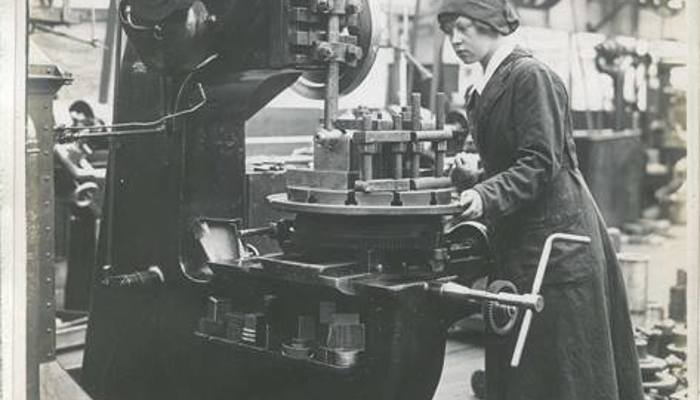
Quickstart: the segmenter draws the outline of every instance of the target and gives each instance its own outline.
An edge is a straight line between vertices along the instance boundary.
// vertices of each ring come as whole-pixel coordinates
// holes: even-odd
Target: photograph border
[[[26,301],[27,277],[26,270],[25,177],[26,85],[27,45],[26,32],[27,2],[19,0],[0,0],[0,102],[0,217],[0,399],[27,400],[32,399],[33,394],[27,392],[27,379],[37,375],[28,372],[26,337]],[[688,355],[689,399],[700,399],[700,370],[698,346],[700,329],[700,230],[700,26],[700,0],[686,0],[688,36],[688,63],[690,79],[688,90],[688,129],[687,142],[689,166],[688,174],[687,223],[687,253],[686,258],[688,277]],[[38,382],[34,382],[34,386],[38,388]]]

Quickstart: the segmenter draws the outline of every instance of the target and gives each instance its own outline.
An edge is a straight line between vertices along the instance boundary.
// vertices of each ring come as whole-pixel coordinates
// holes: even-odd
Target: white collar
[[[512,53],[516,46],[516,42],[509,40],[504,40],[496,49],[491,57],[481,78],[474,83],[474,90],[480,95],[481,95],[485,87],[497,69],[510,54]]]

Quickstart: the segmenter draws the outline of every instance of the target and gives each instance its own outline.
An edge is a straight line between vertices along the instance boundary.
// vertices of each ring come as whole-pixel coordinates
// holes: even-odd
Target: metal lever
[[[143,288],[154,287],[164,283],[164,275],[158,266],[151,266],[145,271],[138,271],[133,273],[121,275],[114,275],[105,277],[101,282],[103,286],[110,288],[128,289],[131,288]]]
[[[590,237],[563,233],[554,233],[547,238],[544,245],[538,265],[531,292],[531,295],[539,295],[540,290],[549,260],[554,241],[565,241],[586,244],[591,242]],[[519,365],[525,342],[527,338],[533,314],[531,309],[527,309],[524,316],[518,336],[511,361],[511,367],[516,367]]]
[[[531,312],[533,310],[540,312],[544,306],[544,301],[541,295],[536,294],[518,294],[502,292],[500,293],[494,293],[483,290],[473,289],[453,282],[441,283],[432,282],[427,285],[428,290],[435,292],[442,298],[453,299],[459,301],[469,300],[480,301],[493,301],[502,304],[524,308]]]

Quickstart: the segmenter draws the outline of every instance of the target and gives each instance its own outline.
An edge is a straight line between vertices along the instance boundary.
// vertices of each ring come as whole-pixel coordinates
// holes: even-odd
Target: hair
[[[495,28],[489,24],[480,20],[464,15],[453,13],[445,13],[438,16],[438,20],[440,25],[440,29],[445,33],[449,33],[450,27],[460,16],[467,18],[471,21],[475,28],[478,33],[486,35],[495,36],[502,36],[504,35]]]
[[[78,100],[73,102],[69,108],[69,112],[76,112],[84,114],[86,118],[95,119],[94,113],[91,106],[87,102],[83,100]]]

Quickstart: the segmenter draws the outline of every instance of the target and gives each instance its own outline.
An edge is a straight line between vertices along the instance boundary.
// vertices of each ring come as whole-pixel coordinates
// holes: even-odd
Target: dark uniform
[[[483,199],[484,218],[489,225],[497,258],[497,266],[490,278],[512,280],[522,292],[529,292],[545,239],[553,233],[559,232],[590,236],[591,244],[555,243],[542,288],[545,304],[544,311],[534,316],[519,368],[509,367],[516,336],[488,338],[486,349],[487,400],[643,400],[641,378],[622,275],[604,223],[578,168],[567,90],[554,72],[521,47],[517,48],[500,64],[480,95],[473,91],[467,95],[467,112],[470,126],[484,169],[481,179],[473,188]],[[512,8],[503,0],[445,0],[438,14],[458,14],[487,23],[505,36],[517,29],[519,22]]]
[[[499,67],[484,89],[482,96],[474,95],[468,97],[468,113],[471,127],[485,171],[485,179],[473,186],[483,199],[485,217],[491,228],[499,265],[492,277],[513,280],[522,292],[530,290],[543,244],[550,233],[561,232],[591,236],[591,245],[555,243],[542,291],[546,304],[544,311],[535,316],[519,368],[508,367],[516,337],[493,339],[487,344],[486,359],[488,400],[508,399],[559,400],[639,400],[643,398],[640,373],[622,276],[603,221],[579,171],[572,131],[568,97],[565,87],[556,74],[521,48],[516,48]]]

